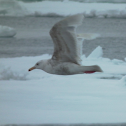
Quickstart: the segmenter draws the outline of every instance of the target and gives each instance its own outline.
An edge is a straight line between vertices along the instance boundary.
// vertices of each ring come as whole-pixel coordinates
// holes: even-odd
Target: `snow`
[[[82,13],[86,16],[84,17],[88,17],[109,18],[126,18],[126,4],[124,3],[120,3],[116,4],[112,3],[87,3],[77,2],[65,0],[63,2],[59,1],[48,1],[24,3],[24,2],[12,0],[10,3],[10,0],[0,0],[0,15],[5,16],[67,16],[79,13]]]
[[[0,37],[12,37],[16,35],[16,30],[13,28],[6,26],[4,26],[0,25]]]
[[[46,73],[40,70],[35,70],[31,72],[28,72],[28,69],[35,64],[38,60],[51,58],[51,55],[46,54],[41,56],[31,57],[2,58],[0,60],[0,99],[1,103],[0,106],[0,124],[31,124],[68,123],[116,123],[125,122],[126,116],[126,75],[126,62],[116,59],[111,60],[107,58],[102,57],[102,47],[98,47],[90,54],[95,58],[86,58],[84,55],[82,56],[83,60],[82,64],[86,65],[97,64],[103,69],[104,73],[82,74],[65,76],[59,75],[54,75]]]

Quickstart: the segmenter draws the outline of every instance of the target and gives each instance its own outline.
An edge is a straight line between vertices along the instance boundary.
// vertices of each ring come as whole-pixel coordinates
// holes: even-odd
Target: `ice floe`
[[[12,37],[16,35],[16,30],[13,28],[6,26],[4,26],[0,25],[0,37]]]

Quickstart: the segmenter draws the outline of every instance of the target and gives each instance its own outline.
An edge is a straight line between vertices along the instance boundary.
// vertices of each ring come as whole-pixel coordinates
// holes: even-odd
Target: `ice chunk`
[[[13,71],[9,68],[5,68],[1,71],[0,72],[0,80],[27,80],[26,77],[27,77],[27,73],[18,73]]]
[[[126,57],[124,59],[126,62]]]
[[[126,85],[126,75],[121,78],[120,82]]]
[[[13,28],[6,26],[1,26],[0,24],[0,37],[12,37],[16,35],[16,30]]]
[[[123,64],[124,62],[124,61],[116,59],[113,59],[112,62],[116,65]]]
[[[87,58],[99,58],[103,56],[103,51],[101,46],[99,46],[93,51],[92,52]]]

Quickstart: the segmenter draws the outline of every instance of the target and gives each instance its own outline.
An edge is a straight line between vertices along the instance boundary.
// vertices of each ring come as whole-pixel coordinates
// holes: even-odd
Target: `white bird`
[[[82,66],[81,63],[81,57],[80,59],[82,52],[82,41],[79,41],[76,34],[76,27],[80,25],[82,22],[84,17],[83,14],[78,14],[66,18],[60,21],[54,25],[50,31],[50,34],[52,38],[54,45],[54,51],[53,55],[51,59],[43,60],[40,61],[35,64],[36,65],[32,67],[28,70],[30,71],[34,69],[39,69],[43,70],[48,73],[52,74],[63,75],[69,75],[76,74],[89,73],[98,72],[102,72],[101,68],[97,65],[87,66]]]

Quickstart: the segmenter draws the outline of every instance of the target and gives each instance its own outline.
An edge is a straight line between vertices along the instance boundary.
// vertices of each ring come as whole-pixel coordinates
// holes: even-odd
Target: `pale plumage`
[[[81,51],[82,45],[80,48],[79,44],[80,46],[78,39],[77,41],[76,31],[76,27],[81,24],[83,20],[83,15],[81,14],[77,14],[79,15],[69,17],[61,21],[54,25],[52,29],[50,30],[50,34],[53,40],[54,44],[54,53],[52,59],[55,59],[59,61],[68,62],[72,62],[78,64],[80,64],[81,61],[80,56],[82,49]]]
[[[84,17],[83,14],[76,14],[78,15],[71,16],[64,19],[55,24],[50,31],[50,34],[52,38],[54,45],[54,52],[52,58],[48,60],[42,60],[37,63],[36,64],[35,66],[29,69],[29,71],[33,70],[34,69],[41,69],[49,73],[54,74],[67,75],[76,74],[95,72],[102,72],[102,71],[100,67],[96,65],[92,66],[81,66],[81,57],[80,59],[82,52],[82,41],[77,38],[76,29],[76,27],[82,23]]]

